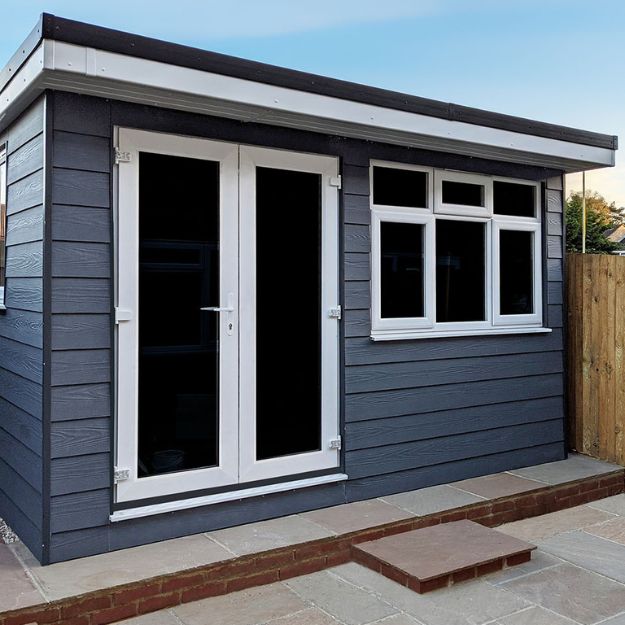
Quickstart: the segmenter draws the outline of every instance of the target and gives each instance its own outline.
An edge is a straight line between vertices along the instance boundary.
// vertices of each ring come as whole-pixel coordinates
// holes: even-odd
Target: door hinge
[[[343,176],[339,175],[335,177],[330,177],[329,181],[329,185],[337,188],[340,189],[342,188],[342,177]]]
[[[121,163],[128,163],[132,161],[132,157],[131,152],[126,152],[122,151],[117,147],[115,147],[115,164],[117,165]]]
[[[328,310],[328,314],[329,318],[340,320],[342,317],[342,310],[340,305],[333,307]]]
[[[128,321],[132,320],[133,316],[132,311],[118,308],[120,307],[115,307],[115,323],[118,324],[121,322]]]
[[[333,450],[341,450],[342,446],[342,441],[341,436],[339,436],[329,441],[329,448]]]
[[[126,468],[121,468],[115,467],[113,474],[114,483],[116,484],[123,481],[130,479],[130,469]]]

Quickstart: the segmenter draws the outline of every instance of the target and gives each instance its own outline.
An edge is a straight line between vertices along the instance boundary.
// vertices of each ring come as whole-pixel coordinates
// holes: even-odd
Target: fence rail
[[[567,258],[568,350],[568,395],[570,444],[573,449],[600,459],[625,464],[625,443],[623,433],[625,426],[625,257],[611,255],[569,254]]]

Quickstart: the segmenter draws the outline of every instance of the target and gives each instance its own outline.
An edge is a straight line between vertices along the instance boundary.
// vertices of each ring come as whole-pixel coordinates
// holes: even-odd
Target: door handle
[[[201,311],[221,313],[227,313],[226,322],[226,334],[230,336],[233,334],[234,328],[234,318],[235,314],[234,297],[234,293],[228,293],[227,298],[227,306],[205,307],[200,307]]]
[[[226,307],[201,307],[200,309],[201,311],[220,312],[234,312],[234,308],[230,306]]]

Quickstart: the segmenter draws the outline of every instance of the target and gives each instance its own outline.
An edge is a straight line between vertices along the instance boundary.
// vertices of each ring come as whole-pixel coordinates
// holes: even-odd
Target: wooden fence
[[[611,255],[569,254],[567,258],[568,346],[568,395],[570,444],[573,449],[600,459],[625,464],[625,444],[623,433],[625,426],[625,257]]]

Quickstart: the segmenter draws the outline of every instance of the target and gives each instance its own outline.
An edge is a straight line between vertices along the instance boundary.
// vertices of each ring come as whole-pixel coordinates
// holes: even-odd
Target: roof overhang
[[[614,165],[616,138],[597,134],[571,130],[566,140],[545,136],[554,133],[544,129],[538,134],[495,127],[495,123],[473,123],[373,104],[360,98],[352,99],[283,86],[236,76],[58,40],[40,36],[28,53],[25,45],[21,51],[22,59],[14,57],[2,73],[4,86],[0,92],[0,130],[19,114],[25,106],[47,88],[234,119],[300,129],[329,134],[532,165],[572,172]],[[570,140],[574,136],[582,137],[580,141]]]

